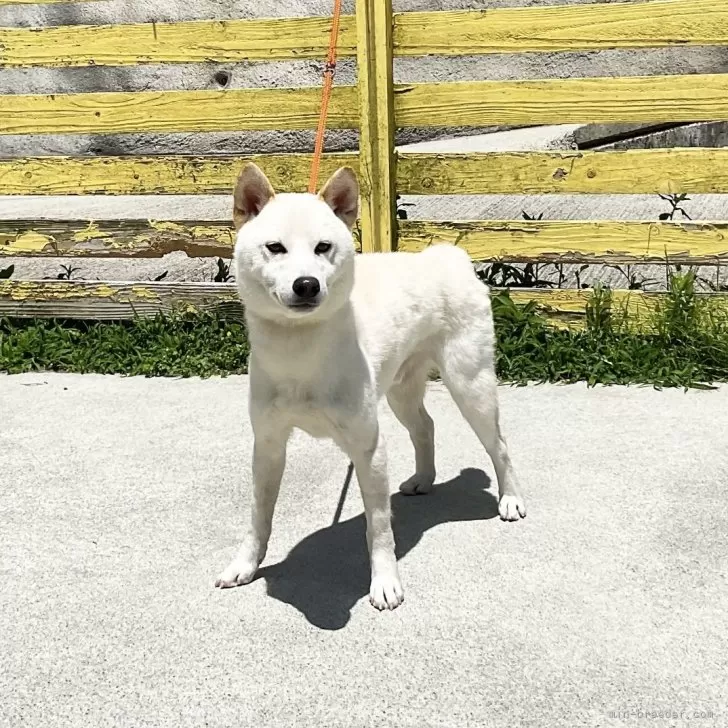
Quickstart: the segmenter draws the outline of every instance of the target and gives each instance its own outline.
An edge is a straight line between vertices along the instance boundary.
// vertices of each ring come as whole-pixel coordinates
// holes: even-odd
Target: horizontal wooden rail
[[[400,221],[398,246],[401,251],[413,252],[441,242],[455,243],[465,249],[474,260],[542,261],[582,263],[627,263],[664,262],[692,264],[712,264],[728,261],[728,222],[712,223],[685,222],[673,223],[640,222],[522,221],[482,221],[438,222]],[[230,223],[223,221],[158,221],[136,220],[96,221],[0,220],[0,256],[44,257],[61,256],[107,258],[157,258],[172,252],[181,251],[192,257],[231,257],[235,234]]]
[[[243,311],[234,284],[163,282],[148,282],[128,283],[85,281],[10,281],[0,281],[0,316],[108,320],[122,320],[176,310],[193,311],[216,311],[237,319],[242,317]],[[558,289],[510,289],[511,298],[520,305],[535,300],[538,310],[550,324],[561,327],[582,327],[585,322],[587,304],[591,295],[590,290]],[[633,325],[638,326],[647,321],[664,297],[664,293],[617,290],[612,292],[613,308],[617,311],[624,311]],[[702,300],[710,300],[715,310],[728,314],[728,295],[702,293],[697,296]]]
[[[191,257],[230,257],[234,241],[234,230],[231,223],[220,221],[186,221],[182,222],[135,220],[94,221],[10,220],[0,220],[0,260],[4,256],[57,256],[127,258],[157,258],[174,251],[183,251]]]
[[[311,168],[312,154],[283,154],[278,155],[224,155],[205,157],[176,156],[138,157],[45,157],[10,159],[0,159],[0,192],[5,195],[66,195],[99,194],[133,195],[140,194],[232,194],[235,179],[246,162],[253,161],[261,167],[277,191],[306,192]],[[352,153],[323,155],[320,178],[322,182],[340,166],[358,166],[358,154]]]
[[[28,67],[125,66],[148,63],[235,62],[254,60],[284,60],[325,58],[327,50],[332,18],[313,17],[248,20],[206,21],[89,26],[83,25],[40,28],[0,28],[0,67]],[[354,56],[356,52],[355,25],[353,16],[343,16],[340,28],[338,51],[340,57]]]
[[[705,75],[568,79],[529,81],[498,81],[405,85],[395,88],[395,116],[399,127],[485,126],[502,124],[527,125],[561,123],[728,120],[728,74]],[[314,128],[320,105],[320,88],[244,89],[221,91],[120,92],[49,95],[8,95],[0,97],[0,134],[79,133],[111,133],[157,131],[219,131]],[[330,128],[356,128],[358,124],[358,101],[355,87],[341,86],[334,88],[328,123]]]
[[[158,313],[178,309],[189,311],[218,310],[242,317],[242,309],[234,284],[171,282],[132,282],[128,283],[84,281],[0,281],[0,316],[54,318],[67,318],[101,320],[122,320],[142,316],[152,316]]]
[[[728,74],[556,79],[525,81],[489,81],[400,85],[395,90],[395,119],[399,127],[436,127],[510,125],[539,125],[569,123],[631,122],[682,122],[712,120],[728,120]]]
[[[398,158],[398,191],[402,194],[431,195],[454,194],[613,194],[728,193],[728,149],[702,148],[630,150],[609,152],[507,152],[456,154],[400,154]],[[0,162],[0,184],[4,183],[2,162]]]
[[[474,260],[542,261],[584,263],[620,263],[657,262],[712,264],[728,260],[728,223],[689,223],[546,221],[474,221],[452,222],[402,221],[399,227],[398,250],[414,252],[439,242],[450,242],[464,248]]]
[[[320,109],[321,93],[320,88],[296,88],[292,89],[244,89],[213,91],[116,92],[46,95],[6,95],[0,97],[0,134],[38,134],[152,132],[267,130],[284,130],[316,128]],[[358,124],[358,98],[355,87],[339,86],[334,89],[328,119],[329,128],[356,128]]]
[[[394,33],[395,53],[400,56],[439,55],[453,56],[475,54],[571,51],[660,47],[678,45],[728,45],[728,8],[723,0],[656,0],[649,2],[637,2],[602,5],[590,4],[574,6],[539,7],[435,12],[415,12],[398,14],[395,18]]]
[[[662,47],[677,45],[728,45],[728,9],[722,0],[655,0],[651,2],[461,11],[400,13],[394,16],[394,55],[403,56],[543,52]],[[331,19],[319,17],[216,21],[203,21],[90,26],[83,25],[42,28],[0,28],[0,67],[25,67],[122,66],[151,63],[232,62],[251,60],[282,60],[322,58],[326,52]],[[356,55],[355,18],[346,14],[341,21],[338,50],[340,58]]]
[[[586,323],[586,308],[594,291],[586,289],[510,289],[510,296],[515,303],[522,305],[532,301],[536,303],[538,312],[552,325],[562,328],[583,328]],[[612,310],[619,315],[625,316],[630,326],[636,329],[644,329],[652,318],[656,310],[665,300],[665,293],[627,290],[612,290]],[[708,292],[695,294],[698,300],[709,303],[714,313],[723,316],[728,316],[728,294]]]
[[[400,194],[429,195],[460,194],[611,194],[728,193],[728,149],[702,148],[615,151],[611,152],[502,152],[455,154],[398,154],[397,187]],[[205,157],[181,156],[119,157],[49,157],[0,159],[0,187],[4,195],[157,194],[230,194],[236,177],[245,162],[253,161],[261,167],[278,191],[306,191],[312,155],[302,154],[240,156],[224,155]],[[359,167],[356,153],[326,154],[322,162],[322,180],[341,166]]]

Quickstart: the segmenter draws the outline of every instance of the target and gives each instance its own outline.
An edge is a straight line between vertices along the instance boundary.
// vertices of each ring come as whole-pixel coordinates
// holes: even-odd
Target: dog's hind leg
[[[435,478],[434,441],[434,424],[424,405],[424,398],[428,372],[427,368],[409,366],[405,364],[404,376],[393,384],[387,393],[387,400],[393,412],[402,425],[407,429],[415,451],[415,474],[400,485],[400,491],[408,495],[428,493],[432,488]]]
[[[526,509],[512,465],[507,446],[500,429],[497,384],[497,379],[494,371],[492,338],[485,329],[481,332],[471,331],[446,343],[442,353],[441,372],[443,381],[457,405],[485,448],[493,463],[499,485],[499,513],[502,520],[515,521],[526,516]]]

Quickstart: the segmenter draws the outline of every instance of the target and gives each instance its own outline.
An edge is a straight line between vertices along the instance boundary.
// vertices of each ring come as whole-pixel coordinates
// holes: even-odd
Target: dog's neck
[[[327,343],[335,340],[339,342],[348,335],[356,338],[356,328],[352,304],[348,300],[344,305],[324,318],[316,318],[315,315],[293,319],[273,319],[261,316],[251,311],[246,311],[248,334],[252,354],[259,360],[277,359],[294,365],[299,357],[305,356],[308,351],[328,351],[333,348]]]

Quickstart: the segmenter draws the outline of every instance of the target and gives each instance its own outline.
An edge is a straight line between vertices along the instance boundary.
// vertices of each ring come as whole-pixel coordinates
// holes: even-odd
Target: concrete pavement
[[[437,432],[439,487],[428,497],[406,498],[394,493],[395,527],[406,599],[399,611],[380,614],[369,606],[363,515],[354,478],[337,515],[348,463],[332,444],[297,434],[291,444],[271,545],[259,579],[245,588],[213,590],[214,577],[232,555],[247,518],[252,440],[245,414],[245,379],[180,380],[37,374],[0,378],[0,726],[193,726],[476,727],[728,726],[728,668],[728,506],[728,388],[708,392],[573,386],[501,388],[504,430],[527,497],[529,516],[519,524],[499,522],[491,465],[441,386],[434,383],[427,397]],[[393,488],[411,473],[412,455],[406,434],[383,407]]]

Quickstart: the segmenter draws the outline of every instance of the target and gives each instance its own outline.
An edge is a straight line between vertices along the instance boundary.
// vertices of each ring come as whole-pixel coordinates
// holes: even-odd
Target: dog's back
[[[351,298],[358,324],[359,339],[370,357],[382,365],[381,391],[386,391],[389,379],[397,374],[384,361],[390,358],[400,366],[413,355],[435,362],[446,340],[465,331],[477,347],[492,346],[493,332],[489,291],[475,276],[471,261],[463,250],[451,245],[434,245],[421,253],[401,253],[361,255],[356,260],[354,289]]]

